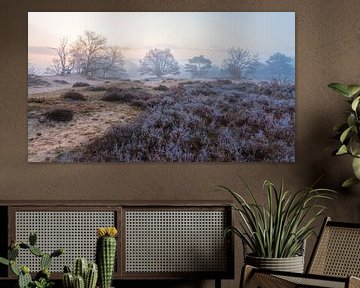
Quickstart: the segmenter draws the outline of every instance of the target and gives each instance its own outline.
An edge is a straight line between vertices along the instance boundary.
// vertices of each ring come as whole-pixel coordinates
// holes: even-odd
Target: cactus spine
[[[96,259],[99,270],[99,282],[101,288],[110,288],[111,286],[112,276],[114,269],[116,254],[116,238],[117,232],[116,228],[112,227],[108,227],[106,228],[98,228],[97,233],[99,237],[97,240],[96,255]]]

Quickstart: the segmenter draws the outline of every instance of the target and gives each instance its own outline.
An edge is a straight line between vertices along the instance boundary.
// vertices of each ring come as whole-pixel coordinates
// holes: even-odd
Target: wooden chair
[[[240,287],[247,288],[302,287],[318,287],[341,288],[353,288],[360,287],[360,224],[351,223],[333,222],[330,218],[326,218],[323,225],[305,274],[286,272],[282,272],[260,269],[247,265],[243,268]]]

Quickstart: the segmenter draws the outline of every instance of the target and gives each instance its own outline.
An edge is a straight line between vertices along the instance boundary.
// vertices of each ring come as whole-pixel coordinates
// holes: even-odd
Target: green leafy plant
[[[0,263],[5,265],[10,266],[11,271],[18,277],[18,288],[51,288],[54,284],[50,279],[51,274],[49,270],[53,257],[57,257],[63,254],[63,249],[58,249],[52,252],[51,254],[43,252],[41,249],[36,246],[37,238],[36,233],[30,233],[29,238],[29,243],[19,242],[20,243],[12,242],[8,252],[8,259],[0,257]],[[20,249],[24,249],[27,250],[34,255],[40,258],[40,265],[41,269],[35,276],[34,281],[31,276],[29,267],[25,265],[19,266],[16,262]]]
[[[360,85],[346,85],[339,83],[332,83],[327,86],[339,94],[347,98],[347,102],[350,104],[351,108],[347,113],[347,120],[343,123],[334,127],[334,132],[335,130],[339,139],[340,143],[339,147],[334,151],[334,155],[344,155],[348,154],[353,157],[352,164],[353,171],[354,173],[354,177],[352,177],[343,182],[342,187],[348,187],[352,185],[360,183],[360,109],[359,105],[360,99]]]
[[[327,189],[323,189],[305,188],[294,193],[285,190],[282,182],[280,189],[276,188],[274,184],[267,180],[263,184],[267,194],[267,205],[263,206],[257,201],[248,185],[241,179],[245,188],[245,192],[250,196],[251,202],[247,201],[238,193],[224,186],[218,186],[223,190],[227,191],[233,196],[236,201],[233,207],[240,215],[239,228],[234,226],[226,228],[225,235],[231,232],[238,236],[242,239],[244,244],[248,246],[252,252],[252,256],[258,257],[275,258],[286,258],[301,255],[304,243],[314,231],[316,219],[325,212],[326,207],[317,203],[320,199],[331,199],[334,191]]]

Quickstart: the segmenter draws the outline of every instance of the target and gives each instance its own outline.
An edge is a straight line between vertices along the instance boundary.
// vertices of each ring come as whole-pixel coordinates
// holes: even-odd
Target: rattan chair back
[[[336,222],[332,222],[329,217],[323,226],[321,233],[308,266],[307,273],[320,275],[337,276],[344,276],[342,277],[353,276],[360,277],[360,224],[355,224]]]

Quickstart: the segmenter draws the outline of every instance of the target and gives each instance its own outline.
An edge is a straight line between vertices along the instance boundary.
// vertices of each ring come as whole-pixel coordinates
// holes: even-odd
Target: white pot
[[[245,259],[245,263],[252,266],[259,268],[272,270],[279,271],[293,272],[302,273],[304,272],[304,256],[297,256],[286,258],[269,258],[257,257],[249,255],[246,255]]]

